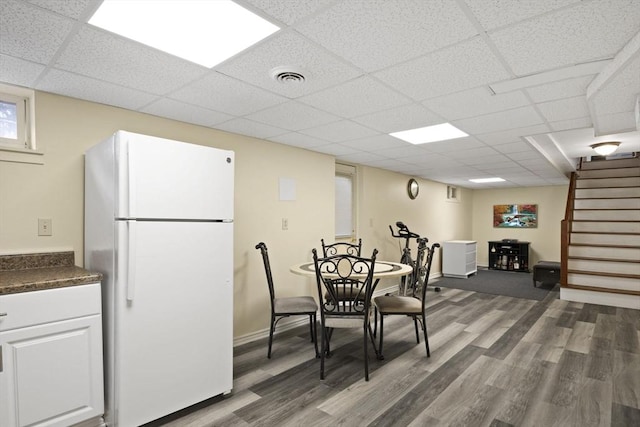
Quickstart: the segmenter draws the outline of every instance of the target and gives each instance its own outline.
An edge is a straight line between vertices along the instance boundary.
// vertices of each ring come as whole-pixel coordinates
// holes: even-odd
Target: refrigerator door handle
[[[136,253],[136,244],[137,240],[136,231],[136,221],[127,221],[128,233],[128,243],[127,266],[127,280],[126,297],[127,301],[134,301],[135,287],[136,265],[135,261]]]

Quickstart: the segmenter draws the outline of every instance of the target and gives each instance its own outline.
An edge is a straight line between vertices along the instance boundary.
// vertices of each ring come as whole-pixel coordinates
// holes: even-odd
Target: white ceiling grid
[[[640,90],[640,6],[636,0],[236,0],[242,5],[281,27],[280,31],[210,70],[86,24],[101,0],[1,0],[0,5],[0,81],[115,106],[330,154],[340,161],[358,163],[470,188],[533,186],[567,184],[567,160],[590,154],[589,144],[608,136],[622,141],[621,151],[640,151],[640,134],[635,127],[633,107]],[[413,146],[386,133],[432,125],[448,121],[469,134],[466,138]],[[550,72],[561,74],[575,65],[609,61],[602,73],[558,78],[552,81],[495,94],[489,86]],[[304,73],[305,83],[284,85],[271,77],[272,69],[290,65]],[[467,180],[499,175],[507,182],[475,185]],[[597,84],[590,99],[586,94],[595,80]],[[565,159],[562,168],[548,159]],[[202,40],[205,46],[224,41]]]

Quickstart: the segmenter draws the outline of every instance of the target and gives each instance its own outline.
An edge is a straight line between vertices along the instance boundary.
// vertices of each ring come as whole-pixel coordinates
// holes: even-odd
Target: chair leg
[[[417,316],[412,316],[414,321],[415,332],[416,336],[417,343],[419,344],[419,334],[418,323]]]
[[[376,337],[377,331],[378,314],[378,310],[377,306],[375,307],[374,308],[374,324],[373,337]]]
[[[369,381],[368,360],[368,325],[366,321],[363,328],[363,335],[364,357],[365,380],[365,381]]]
[[[424,337],[427,355],[427,357],[430,357],[430,351],[428,339],[428,333],[426,323],[426,316],[423,315],[422,320],[422,326]]]
[[[268,356],[269,360],[271,358],[271,354],[273,338],[275,326],[275,317],[272,313],[271,320],[268,347]]]
[[[320,357],[319,356],[317,338],[317,321],[316,314],[312,314],[311,316],[310,314],[311,337],[313,344],[314,342],[315,354],[316,358]]]
[[[321,361],[320,368],[320,379],[324,381],[324,376],[325,358],[326,352],[325,347],[326,349],[327,333],[326,329],[323,324],[321,327],[322,331],[321,352],[320,357]]]
[[[383,324],[384,314],[380,312],[380,333],[378,351],[378,359],[380,360],[384,360],[383,351]]]

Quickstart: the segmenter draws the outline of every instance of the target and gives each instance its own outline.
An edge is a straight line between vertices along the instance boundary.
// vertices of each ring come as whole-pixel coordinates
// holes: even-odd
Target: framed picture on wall
[[[538,220],[537,221],[538,210],[536,204],[508,204],[504,205],[493,205],[493,224],[494,228],[536,228]]]

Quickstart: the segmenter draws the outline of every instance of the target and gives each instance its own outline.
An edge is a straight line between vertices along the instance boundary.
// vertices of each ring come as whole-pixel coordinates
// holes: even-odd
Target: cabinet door
[[[102,346],[101,319],[98,314],[84,317],[0,332],[1,357],[0,364],[0,425],[9,427],[18,426],[67,426],[103,414],[103,401]]]

